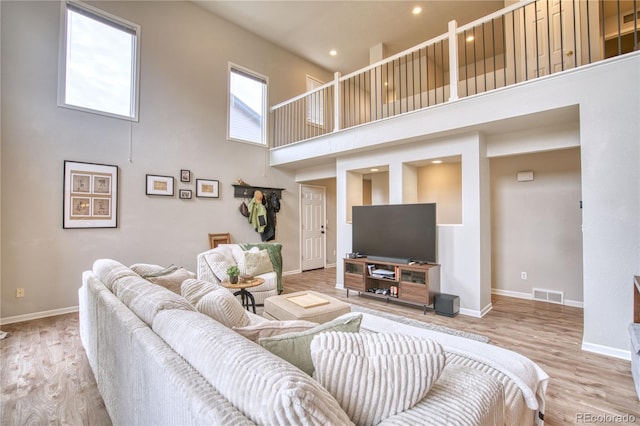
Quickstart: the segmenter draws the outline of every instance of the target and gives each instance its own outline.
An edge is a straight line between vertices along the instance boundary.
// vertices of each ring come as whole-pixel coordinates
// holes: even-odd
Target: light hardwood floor
[[[640,424],[640,407],[631,376],[629,362],[582,351],[582,309],[498,296],[493,296],[493,310],[481,319],[459,315],[454,318],[435,315],[432,311],[423,316],[422,309],[382,301],[350,293],[348,300],[345,291],[335,289],[335,269],[311,271],[284,277],[285,292],[316,290],[352,303],[416,319],[489,336],[492,343],[518,352],[537,362],[551,377],[547,391],[545,423],[550,426],[572,424],[620,424],[625,423]],[[79,339],[77,313],[3,326],[2,330],[11,333],[8,338],[0,341],[1,380],[2,392],[0,425],[52,424],[85,425],[107,425],[111,423],[104,407]]]

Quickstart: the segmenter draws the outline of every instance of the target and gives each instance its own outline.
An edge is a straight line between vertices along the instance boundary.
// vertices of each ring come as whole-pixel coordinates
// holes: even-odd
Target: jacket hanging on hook
[[[256,232],[262,233],[267,225],[267,213],[266,208],[263,204],[263,196],[261,191],[255,191],[253,199],[250,202],[248,206],[249,215],[248,218],[249,223],[253,226]]]

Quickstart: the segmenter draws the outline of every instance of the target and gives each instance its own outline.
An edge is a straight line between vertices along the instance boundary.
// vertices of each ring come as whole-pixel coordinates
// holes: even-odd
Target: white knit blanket
[[[517,353],[504,348],[453,335],[438,332],[403,324],[370,314],[363,313],[361,328],[375,332],[403,333],[409,335],[431,339],[440,343],[446,352],[454,353],[485,364],[500,371],[514,381],[521,390],[528,407],[533,410],[543,410],[546,390],[549,377],[538,365],[529,359]]]

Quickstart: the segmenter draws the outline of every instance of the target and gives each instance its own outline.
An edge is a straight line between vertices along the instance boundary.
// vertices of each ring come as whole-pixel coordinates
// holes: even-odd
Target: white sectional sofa
[[[510,416],[505,401],[505,389],[513,387],[509,375],[492,373],[492,368],[471,359],[450,363],[440,344],[434,341],[376,329],[376,321],[390,322],[367,314],[370,331],[350,334],[338,327],[365,324],[363,313],[349,313],[337,320],[342,325],[310,338],[310,352],[316,371],[310,376],[297,367],[248,338],[247,331],[281,326],[281,322],[273,322],[236,308],[237,301],[228,290],[200,280],[189,279],[182,282],[182,295],[147,281],[127,267],[113,260],[103,259],[95,261],[92,269],[84,272],[82,286],[79,290],[80,336],[107,410],[114,424],[139,425],[250,425],[329,425],[368,424],[361,416],[370,416],[383,425],[418,424],[503,425]],[[356,358],[363,362],[353,367],[342,361],[342,345],[349,344],[348,356],[355,356],[359,350],[376,351],[393,346],[397,340],[399,344],[395,348],[399,357],[409,356],[404,361],[367,371],[366,356]],[[367,378],[389,371],[400,372],[386,377],[398,382],[391,393],[383,386],[377,390],[381,399],[371,400],[372,384]],[[367,342],[375,337],[385,337],[392,345],[358,346],[349,339]],[[326,325],[296,324],[304,329],[297,334],[305,337]],[[335,380],[345,380],[349,390],[346,395],[335,394]],[[431,380],[425,396],[416,393],[419,386],[422,390],[427,374]],[[535,410],[529,409],[526,423],[533,423]],[[286,340],[296,332],[269,338]],[[351,375],[337,369],[337,363],[350,370]],[[406,365],[412,366],[417,373],[402,371]],[[211,304],[211,295],[225,296]],[[419,349],[406,351],[410,343]],[[332,346],[330,341],[337,341],[339,347]],[[402,396],[401,388],[407,392],[406,398]],[[419,398],[408,404],[409,397],[415,398]],[[354,374],[356,366],[362,374]],[[385,411],[396,406],[391,414]],[[240,320],[241,326],[231,328]]]

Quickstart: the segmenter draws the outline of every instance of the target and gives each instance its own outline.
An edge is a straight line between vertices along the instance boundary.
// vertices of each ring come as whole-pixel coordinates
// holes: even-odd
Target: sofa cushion
[[[300,320],[282,321],[274,321],[264,320],[266,321],[257,324],[253,324],[243,327],[233,327],[233,330],[252,341],[257,342],[262,338],[270,337],[287,333],[303,331],[310,329],[318,325],[319,324],[313,322]]]
[[[195,278],[195,274],[184,268],[174,265],[167,267],[165,267],[158,265],[138,263],[138,264],[131,265],[131,269],[143,278],[144,278],[153,283],[164,287],[172,291],[177,294],[181,294],[181,285],[184,280],[192,278]]]
[[[194,306],[198,303],[203,296],[216,289],[222,287],[214,283],[197,279],[186,279],[181,285],[181,295]]]
[[[310,345],[313,338],[320,333],[331,331],[358,332],[362,318],[362,314],[358,313],[347,313],[326,323],[320,324],[313,328],[304,331],[287,333],[272,337],[263,338],[259,340],[259,344],[271,352],[294,365],[309,375],[313,375],[314,367],[311,356]]]
[[[165,311],[156,316],[152,329],[161,337],[227,399],[255,423],[273,425],[281,424],[302,425],[348,425],[352,423],[334,398],[314,380],[286,362],[274,356],[259,346],[213,320],[196,312]]]
[[[628,327],[628,331],[630,336],[631,346],[631,352],[633,356],[640,355],[640,323],[630,323]]]
[[[320,334],[313,338],[310,349],[315,371],[315,377],[337,400],[353,421],[359,425],[374,425],[391,416],[409,409],[423,399],[439,377],[445,365],[445,354],[439,344],[430,340],[400,334],[327,332]]]
[[[254,276],[274,271],[269,255],[268,250],[261,250],[254,252],[250,250],[244,253],[245,259],[245,271],[247,275]]]
[[[133,276],[134,277],[138,275],[128,267],[114,260],[108,259],[99,259],[94,262],[93,267],[93,272],[106,287],[113,292],[113,284],[121,277]]]
[[[517,418],[509,419],[509,415],[505,416],[510,410],[505,406],[505,390],[500,379],[483,370],[468,366],[447,364],[439,378],[425,397],[410,409],[391,416],[380,422],[377,426],[422,425],[426,426],[457,425],[538,425],[545,424],[536,416],[532,416],[532,412],[521,407],[515,411],[521,415]]]
[[[250,321],[246,311],[237,299],[233,295],[230,291],[222,287],[218,287],[202,297],[195,306],[198,311],[212,318],[222,324],[228,327],[244,327],[249,325]]]
[[[113,292],[116,296],[122,302],[150,327],[155,316],[160,311],[173,309],[194,311],[195,309],[186,299],[163,287],[149,282],[135,273],[133,276],[122,276],[113,283]]]

